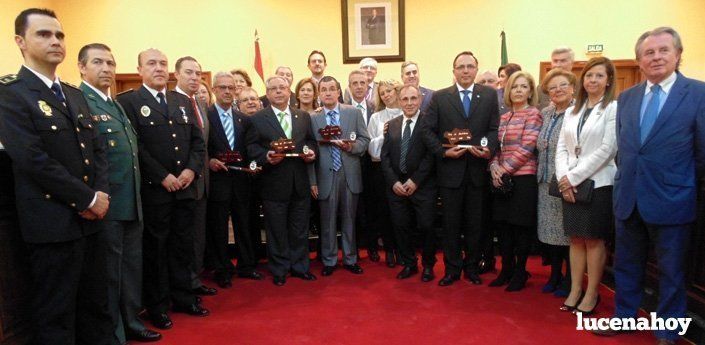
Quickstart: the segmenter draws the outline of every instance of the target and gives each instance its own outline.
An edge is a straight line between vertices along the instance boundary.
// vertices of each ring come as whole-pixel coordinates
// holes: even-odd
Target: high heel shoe
[[[577,304],[573,311],[573,314],[582,313],[583,317],[593,315],[595,311],[601,300],[600,295],[598,295],[596,299],[596,302],[592,309],[588,311],[580,310],[582,309],[577,308]]]
[[[578,299],[573,306],[564,303],[559,309],[560,311],[567,312],[574,312],[577,308],[577,307],[581,302],[584,296],[585,296],[585,292],[583,291],[582,291],[579,298]]]

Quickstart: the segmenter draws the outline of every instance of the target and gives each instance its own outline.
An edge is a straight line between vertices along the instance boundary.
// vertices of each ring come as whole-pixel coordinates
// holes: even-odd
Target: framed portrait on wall
[[[381,62],[396,62],[405,60],[404,21],[404,0],[341,0],[342,10],[343,56],[344,63],[356,63],[365,57],[372,57]]]

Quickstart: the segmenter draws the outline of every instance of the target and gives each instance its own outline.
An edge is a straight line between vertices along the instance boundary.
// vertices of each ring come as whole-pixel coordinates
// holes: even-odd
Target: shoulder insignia
[[[134,91],[134,89],[130,89],[126,90],[116,94],[115,96],[118,96],[129,93]]]
[[[61,81],[61,83],[67,86],[71,87],[80,91],[80,88],[70,83],[63,81]]]
[[[17,74],[10,74],[0,77],[0,84],[7,85],[11,84],[19,80],[19,78]]]

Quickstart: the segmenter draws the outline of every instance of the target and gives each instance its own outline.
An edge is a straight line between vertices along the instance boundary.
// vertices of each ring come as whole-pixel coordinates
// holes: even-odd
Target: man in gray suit
[[[361,60],[359,64],[359,68],[364,74],[366,78],[366,82],[363,95],[362,97],[373,104],[370,114],[374,113],[374,109],[376,106],[376,97],[378,86],[378,82],[374,81],[377,74],[377,62],[374,58],[366,57]],[[351,104],[351,94],[352,86],[349,86],[344,93],[343,99],[345,104]]]
[[[342,225],[343,267],[356,275],[364,272],[357,262],[357,254],[355,240],[355,219],[358,197],[362,190],[360,158],[366,150],[370,140],[362,113],[356,108],[338,103],[341,91],[339,82],[333,77],[325,76],[318,83],[319,96],[324,108],[312,117],[311,124],[316,140],[324,139],[319,130],[329,126],[340,126],[342,133],[327,144],[319,145],[319,156],[315,170],[310,169],[311,195],[318,200],[321,208],[321,239],[324,268],[322,272],[322,276],[330,276],[337,266],[337,215],[340,214]]]
[[[203,268],[203,262],[205,247],[205,237],[206,217],[207,199],[209,179],[209,170],[206,163],[199,173],[199,178],[195,180],[196,190],[196,207],[194,211],[194,260],[192,270],[192,283],[193,293],[197,295],[214,295],[217,293],[216,289],[208,287],[202,284],[199,276]],[[200,86],[201,74],[201,66],[194,57],[187,56],[177,59],[175,66],[175,71],[174,75],[177,80],[175,91],[188,97],[192,106],[196,118],[198,127],[202,130],[202,134],[205,142],[208,143],[209,129],[209,123],[206,117],[207,112],[204,106],[196,100],[195,95]],[[204,161],[208,162],[207,152],[206,150]]]

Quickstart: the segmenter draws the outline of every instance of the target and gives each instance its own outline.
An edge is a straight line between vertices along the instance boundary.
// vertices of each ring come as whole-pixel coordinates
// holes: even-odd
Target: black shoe
[[[329,276],[333,274],[337,267],[335,266],[324,266],[321,273],[322,276]]]
[[[559,309],[560,311],[567,312],[573,312],[576,308],[581,302],[585,294],[585,291],[582,291],[579,298],[578,299],[575,303],[574,305],[568,305],[564,303],[562,305]]]
[[[517,270],[513,275],[508,285],[505,289],[505,291],[510,292],[514,292],[522,290],[525,286],[527,281],[530,276],[530,274],[524,270]]]
[[[512,277],[513,272],[502,270],[496,279],[489,283],[488,287],[499,287],[509,283]]]
[[[218,277],[214,278],[214,280],[219,287],[224,289],[232,287],[232,281],[230,276],[220,276],[222,277]]]
[[[481,285],[482,283],[482,281],[477,272],[473,271],[465,271],[464,274],[465,278],[473,284],[476,285]]]
[[[449,274],[445,274],[443,278],[440,280],[438,285],[441,286],[449,286],[453,284],[456,281],[460,279],[460,276],[458,275]]]
[[[273,284],[277,286],[282,286],[286,283],[286,279],[285,276],[274,276],[273,279]]]
[[[252,270],[252,271],[240,273],[237,274],[238,277],[241,278],[256,280],[262,280],[264,279],[264,275],[258,271]]]
[[[151,322],[154,326],[155,327],[159,329],[169,329],[173,327],[173,323],[169,317],[166,313],[159,313],[157,314],[151,314],[150,313],[149,318]]]
[[[310,272],[309,271],[302,273],[295,271],[292,270],[291,272],[291,276],[294,277],[309,281],[314,281],[317,279],[315,275],[314,275]]]
[[[192,293],[196,295],[205,296],[212,296],[217,294],[217,290],[213,288],[208,287],[204,285],[200,285],[202,286],[192,289]]]
[[[344,263],[343,268],[349,271],[354,274],[362,274],[363,272],[363,270],[358,264],[346,265]]]
[[[394,268],[396,265],[396,259],[394,254],[393,251],[386,251],[385,254],[385,259],[386,265],[390,268]]]
[[[380,260],[380,256],[377,250],[375,249],[368,249],[368,256],[370,261],[375,262],[379,262]]]
[[[493,258],[490,259],[482,259],[478,264],[478,270],[479,274],[483,274],[496,271],[495,265],[497,261]]]
[[[412,276],[413,275],[418,273],[418,268],[415,266],[405,266],[398,274],[396,277],[398,279],[406,279]]]
[[[423,282],[427,282],[431,281],[435,278],[434,274],[433,269],[432,267],[424,267],[422,274],[421,279]]]
[[[601,300],[600,295],[598,295],[596,299],[596,301],[592,309],[588,311],[577,308],[577,304],[576,307],[573,311],[573,314],[582,313],[583,317],[589,316],[594,314],[595,310],[599,304]]]
[[[145,328],[138,331],[126,330],[126,340],[129,340],[141,342],[150,342],[159,341],[163,336],[159,333]]]
[[[174,312],[179,312],[194,316],[203,317],[207,316],[210,314],[208,310],[198,303],[195,303],[190,305],[184,306],[176,306],[176,305],[172,308]]]

